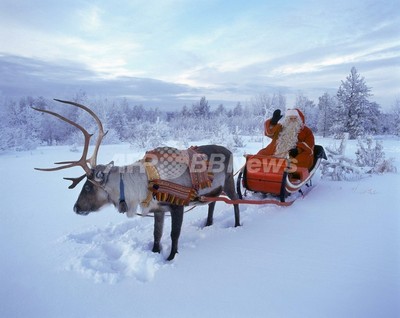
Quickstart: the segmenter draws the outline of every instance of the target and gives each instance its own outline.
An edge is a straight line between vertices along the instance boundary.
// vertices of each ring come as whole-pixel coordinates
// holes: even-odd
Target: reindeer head
[[[99,210],[104,206],[111,203],[110,195],[106,189],[106,185],[108,181],[110,175],[111,169],[115,164],[112,162],[107,165],[97,165],[93,170],[92,175],[88,177],[84,185],[74,206],[74,210],[77,214],[82,215],[86,215],[91,212],[95,212]]]
[[[99,132],[93,153],[91,157],[87,158],[89,149],[90,139],[93,136],[87,132],[83,127],[59,114],[45,109],[32,108],[38,111],[52,115],[72,125],[80,130],[84,136],[84,146],[82,155],[80,159],[76,161],[72,161],[56,162],[55,164],[63,166],[51,168],[35,168],[36,170],[45,171],[54,171],[79,166],[84,170],[85,174],[76,178],[63,178],[72,181],[72,184],[68,187],[72,189],[86,177],[87,179],[82,189],[73,210],[79,215],[86,215],[94,211],[98,211],[101,207],[110,202],[108,193],[105,189],[105,184],[107,181],[110,170],[114,163],[107,165],[97,165],[97,156],[99,148],[103,138],[107,132],[104,132],[102,123],[96,114],[86,106],[73,102],[54,99],[57,101],[77,107],[89,113],[95,120],[99,128]]]

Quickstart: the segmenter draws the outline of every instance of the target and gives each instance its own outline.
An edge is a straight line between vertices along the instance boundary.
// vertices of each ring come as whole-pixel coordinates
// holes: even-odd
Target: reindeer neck
[[[136,212],[137,205],[142,203],[148,197],[148,178],[143,164],[139,161],[131,165],[121,166],[114,166],[110,171],[109,183],[108,186],[113,194],[112,195],[112,200],[120,212],[130,212],[130,210],[136,210],[131,212]]]

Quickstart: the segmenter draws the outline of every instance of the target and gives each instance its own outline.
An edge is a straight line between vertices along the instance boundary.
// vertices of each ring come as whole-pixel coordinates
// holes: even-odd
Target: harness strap
[[[119,183],[120,193],[119,204],[118,211],[121,213],[129,211],[125,200],[124,186],[123,177],[123,173],[120,173],[120,185]]]
[[[161,178],[156,168],[150,163],[146,163],[148,162],[144,161],[144,165],[145,169],[148,179],[149,185],[151,181]],[[146,199],[141,202],[142,207],[148,207],[150,203],[153,198],[153,193],[148,188]]]

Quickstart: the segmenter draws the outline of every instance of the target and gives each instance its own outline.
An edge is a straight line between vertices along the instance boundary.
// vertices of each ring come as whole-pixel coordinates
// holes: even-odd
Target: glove
[[[289,156],[293,158],[297,156],[299,154],[299,150],[298,152],[297,148],[292,148],[294,149],[290,149],[289,152]]]
[[[276,125],[278,121],[282,118],[281,111],[278,109],[276,109],[273,113],[272,119],[271,119],[270,123],[274,125]]]

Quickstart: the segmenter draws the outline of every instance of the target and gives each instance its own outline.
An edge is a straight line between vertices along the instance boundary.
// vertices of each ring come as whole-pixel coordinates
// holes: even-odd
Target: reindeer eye
[[[84,189],[86,192],[90,192],[92,190],[92,186],[88,184],[87,183],[84,187]]]

